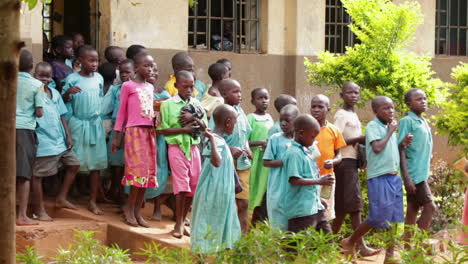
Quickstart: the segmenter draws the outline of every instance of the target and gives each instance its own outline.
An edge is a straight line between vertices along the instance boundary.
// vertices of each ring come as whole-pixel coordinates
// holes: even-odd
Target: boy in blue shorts
[[[47,87],[52,79],[52,68],[50,64],[46,62],[42,62],[36,65],[34,77],[39,80],[44,84],[45,91],[44,102],[44,117],[37,119],[39,125],[36,129],[36,133],[39,141],[36,157],[33,169],[33,188],[34,213],[40,221],[51,221],[52,219],[47,213],[44,206],[43,198],[42,181],[44,177],[52,176],[57,174],[58,170],[62,165],[66,166],[66,171],[63,183],[56,198],[56,207],[61,208],[77,209],[78,208],[67,200],[69,190],[80,167],[80,161],[71,150],[73,143],[65,116],[67,109],[60,94],[57,90]]]
[[[18,209],[16,213],[16,225],[35,225],[38,223],[27,216],[27,210],[33,166],[36,155],[38,141],[35,131],[37,123],[35,118],[42,117],[43,113],[43,98],[44,94],[42,93],[43,85],[41,82],[33,78],[30,73],[33,68],[33,56],[27,49],[20,52],[16,110],[16,184]]]
[[[433,143],[430,127],[422,115],[427,109],[427,101],[425,93],[420,89],[415,88],[409,90],[405,95],[405,101],[410,110],[407,115],[401,119],[398,129],[399,131],[399,142],[403,141],[404,137],[409,134],[413,136],[413,141],[411,145],[406,147],[400,147],[401,170],[405,187],[407,194],[407,210],[405,220],[405,224],[410,225],[418,224],[419,228],[426,230],[428,229],[436,208],[427,180],[429,176],[430,165]],[[418,211],[422,208],[421,216],[417,220]]]
[[[326,204],[320,197],[320,189],[318,185],[324,185],[331,186],[334,182],[334,177],[330,174],[320,177],[316,159],[319,155],[317,149],[312,146],[316,137],[320,131],[320,125],[312,116],[305,114],[297,117],[294,122],[294,141],[285,156],[285,176],[289,178],[289,185],[286,197],[286,204],[288,220],[288,231],[293,232],[298,232],[314,226],[317,229],[322,229],[326,232],[331,230],[330,226],[324,213]]]
[[[389,222],[403,222],[403,209],[402,182],[397,173],[399,169],[399,155],[397,137],[395,133],[398,125],[394,117],[395,112],[393,102],[391,99],[385,96],[377,96],[372,101],[372,109],[376,115],[375,119],[368,123],[366,130],[366,154],[368,165],[368,183],[369,215],[367,219],[357,227],[351,236],[342,241],[342,246],[345,251],[345,254],[354,256],[355,244],[369,231],[374,228],[390,228]],[[390,245],[387,249],[384,263],[391,263],[393,258],[394,245]],[[402,142],[403,145],[407,146],[411,144],[411,137],[406,135]]]

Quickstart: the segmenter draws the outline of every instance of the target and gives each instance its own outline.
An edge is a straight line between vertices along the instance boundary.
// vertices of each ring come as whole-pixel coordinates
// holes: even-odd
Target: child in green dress
[[[238,112],[230,105],[224,104],[219,106],[214,110],[213,115],[215,126],[212,133],[205,132],[205,135],[208,140],[202,154],[205,158],[193,203],[192,217],[191,224],[192,228],[191,239],[191,248],[195,253],[209,254],[228,248],[232,249],[235,243],[240,239],[241,233],[241,228],[237,213],[235,197],[235,183],[233,177],[235,169],[232,155],[231,155],[229,146],[224,139],[223,135],[232,135],[237,119]]]
[[[269,170],[263,166],[263,156],[267,143],[269,129],[272,127],[274,122],[270,114],[266,113],[270,100],[268,90],[264,88],[257,88],[251,91],[251,103],[255,106],[256,110],[247,116],[249,123],[252,128],[252,130],[248,138],[250,147],[253,153],[253,157],[250,177],[249,208],[250,214],[253,210],[252,224],[266,219],[267,215],[265,195],[267,185]]]

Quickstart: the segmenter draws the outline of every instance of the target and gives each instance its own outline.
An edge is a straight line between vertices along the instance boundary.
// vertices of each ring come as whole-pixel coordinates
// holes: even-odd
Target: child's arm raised
[[[322,176],[319,178],[312,179],[308,178],[292,177],[289,178],[289,183],[292,185],[306,186],[313,185],[328,185],[328,186],[333,184],[335,180],[332,174],[329,174]]]
[[[371,142],[371,146],[373,151],[377,154],[379,154],[386,146],[388,142],[392,135],[395,131],[398,126],[398,122],[395,120],[392,121],[388,123],[388,131],[385,137],[379,140],[375,140]]]
[[[211,164],[215,167],[220,167],[221,165],[222,159],[220,153],[217,151],[216,144],[214,137],[212,134],[206,131],[205,131],[204,135],[209,139],[210,143],[211,152],[210,159]]]

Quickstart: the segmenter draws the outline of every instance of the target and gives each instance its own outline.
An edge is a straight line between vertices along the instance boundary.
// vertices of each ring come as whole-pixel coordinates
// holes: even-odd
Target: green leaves
[[[402,116],[407,110],[404,100],[404,94],[408,89],[417,87],[425,91],[427,95],[429,103],[437,106],[443,101],[447,93],[446,84],[433,77],[434,73],[431,69],[430,58],[413,54],[402,50],[412,39],[417,26],[421,24],[423,15],[417,2],[413,2],[397,5],[388,0],[342,0],[344,7],[353,20],[350,28],[362,43],[347,48],[344,55],[321,52],[318,56],[319,62],[313,63],[305,58],[306,72],[312,85],[323,86],[331,86],[335,90],[339,90],[341,84],[347,81],[355,81],[361,88],[361,98],[365,102],[378,95],[386,95],[393,99],[397,110]]]
[[[37,5],[38,1],[39,0],[21,0],[28,5],[29,10],[31,10]],[[52,0],[41,0],[42,3],[46,3],[47,4],[51,3]]]

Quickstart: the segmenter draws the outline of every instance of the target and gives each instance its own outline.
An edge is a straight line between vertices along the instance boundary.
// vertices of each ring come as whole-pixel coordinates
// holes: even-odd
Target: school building
[[[308,85],[303,63],[304,57],[315,58],[318,52],[326,50],[342,54],[345,46],[354,44],[355,38],[347,27],[350,20],[339,0],[196,0],[192,7],[189,0],[53,0],[30,11],[24,5],[21,20],[21,35],[33,52],[36,61],[41,61],[43,33],[49,37],[64,33],[79,32],[85,36],[87,42],[97,47],[101,54],[106,46],[113,45],[125,48],[132,44],[140,44],[147,47],[158,63],[160,84],[164,84],[172,70],[170,60],[173,54],[180,51],[188,51],[195,61],[197,78],[210,83],[206,68],[220,58],[229,58],[233,63],[233,78],[240,80],[244,94],[243,106],[247,112],[253,110],[250,104],[250,89],[263,86],[270,90],[273,98],[282,93],[289,93],[296,96],[302,110],[306,111],[313,94],[325,91],[326,87],[312,87]],[[424,16],[424,24],[418,28],[414,42],[410,45],[409,50],[432,57],[433,69],[442,80],[450,82],[450,70],[460,62],[467,62],[468,33],[467,0],[411,0],[420,2]],[[456,152],[446,146],[446,139],[436,136],[436,156],[452,159],[456,157]],[[273,106],[269,111],[276,115]],[[405,0],[393,0],[399,4]]]

